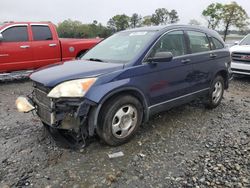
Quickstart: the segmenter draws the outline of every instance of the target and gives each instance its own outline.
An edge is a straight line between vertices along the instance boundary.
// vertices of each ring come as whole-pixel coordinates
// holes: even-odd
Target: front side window
[[[156,43],[151,52],[149,56],[150,57],[154,57],[155,54],[159,52],[170,52],[172,53],[174,57],[179,56],[181,56],[187,54],[186,46],[185,43],[184,32],[182,31],[173,31],[171,32],[170,32],[161,37],[159,41]]]
[[[190,48],[193,54],[194,53],[198,53],[203,52],[210,51],[210,46],[209,41],[205,33],[194,31],[187,31],[188,36],[189,38],[190,44]]]
[[[36,25],[38,26],[30,26],[32,27],[33,39],[35,41],[42,41],[51,40],[53,39],[51,31],[49,27],[47,26],[40,26]]]
[[[3,37],[3,41],[6,42],[22,42],[30,40],[28,39],[28,35],[27,26],[15,26],[10,28],[9,28],[3,31],[2,33]]]

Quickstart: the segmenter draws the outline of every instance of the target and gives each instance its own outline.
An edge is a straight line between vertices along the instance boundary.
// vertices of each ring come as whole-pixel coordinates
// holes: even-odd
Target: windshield
[[[152,37],[155,33],[155,31],[129,31],[125,32],[121,32],[113,35],[97,45],[83,56],[81,59],[91,60],[96,61],[104,62],[119,63],[126,63],[130,62],[133,58],[135,58],[138,53],[144,48],[146,44]]]
[[[240,45],[250,45],[250,35],[247,35],[240,43]]]

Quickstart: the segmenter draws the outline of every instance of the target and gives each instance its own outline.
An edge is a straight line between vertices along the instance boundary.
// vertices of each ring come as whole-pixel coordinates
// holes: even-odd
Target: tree
[[[143,17],[143,19],[142,24],[146,26],[151,26],[152,25],[152,21],[150,20],[152,20],[152,16],[148,15],[150,16],[147,16]]]
[[[224,25],[224,41],[225,41],[230,27],[232,26],[237,28],[241,30],[247,26],[249,17],[248,16],[245,10],[239,5],[235,2],[232,2],[232,3],[224,5],[223,8],[223,12],[221,17],[223,25]]]
[[[239,5],[235,2],[231,2],[233,3],[222,5],[224,4],[216,3],[210,4],[202,13],[203,16],[207,19],[209,28],[215,29],[219,26],[220,22],[224,28],[223,30],[224,40],[226,40],[227,35],[230,28],[230,27],[234,27],[240,29],[238,30],[242,31],[247,28],[246,27],[248,23],[249,18],[245,10]]]
[[[208,23],[208,28],[215,29],[217,28],[222,18],[223,6],[221,3],[213,3],[209,5],[202,13],[203,17],[204,16]]]
[[[124,14],[120,15],[117,15],[113,17],[109,20],[107,24],[109,28],[110,28],[115,31],[119,31],[127,29],[129,26],[130,17]]]
[[[111,35],[112,33],[112,31],[108,28],[95,21],[94,20],[92,24],[84,24],[79,21],[74,21],[69,19],[64,21],[63,22],[58,24],[57,29],[58,34],[60,37],[67,38],[91,38],[98,37],[105,38]]]
[[[191,19],[189,23],[189,25],[193,25],[200,26],[202,24],[200,22],[195,19]]]
[[[59,36],[63,37],[72,38],[79,38],[84,37],[84,35],[86,30],[87,29],[82,27],[82,23],[78,21],[72,21],[71,19],[67,19],[69,20],[66,20],[61,23],[59,23],[57,29]]]
[[[131,16],[130,20],[130,24],[132,28],[135,28],[141,26],[142,22],[142,17],[136,13],[135,13]]]
[[[169,18],[169,22],[170,24],[177,23],[179,21],[179,17],[177,11],[175,10],[171,10],[168,14]]]
[[[152,14],[151,21],[154,25],[166,24],[168,21],[169,13],[167,9],[163,8],[158,8],[160,9],[156,9],[154,14]]]

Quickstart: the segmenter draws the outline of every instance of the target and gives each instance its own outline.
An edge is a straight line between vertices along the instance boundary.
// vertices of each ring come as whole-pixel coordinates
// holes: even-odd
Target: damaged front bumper
[[[16,105],[19,112],[24,112],[26,113],[35,110],[37,114],[40,118],[43,123],[49,126],[54,128],[68,130],[73,131],[76,133],[80,132],[81,127],[87,124],[87,118],[89,114],[91,107],[95,107],[97,104],[87,99],[83,98],[64,98],[54,99],[47,97],[50,89],[42,86],[38,84],[34,84],[34,89],[32,95],[28,97],[19,97],[16,101]]]

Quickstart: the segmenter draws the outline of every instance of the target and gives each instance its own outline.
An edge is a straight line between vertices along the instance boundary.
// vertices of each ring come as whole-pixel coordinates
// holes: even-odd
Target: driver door
[[[0,71],[2,72],[6,72],[18,70],[31,69],[33,68],[33,55],[31,45],[32,45],[30,40],[29,39],[28,30],[28,26],[26,25],[18,25],[7,28],[0,33],[3,35],[3,39],[0,43]]]

